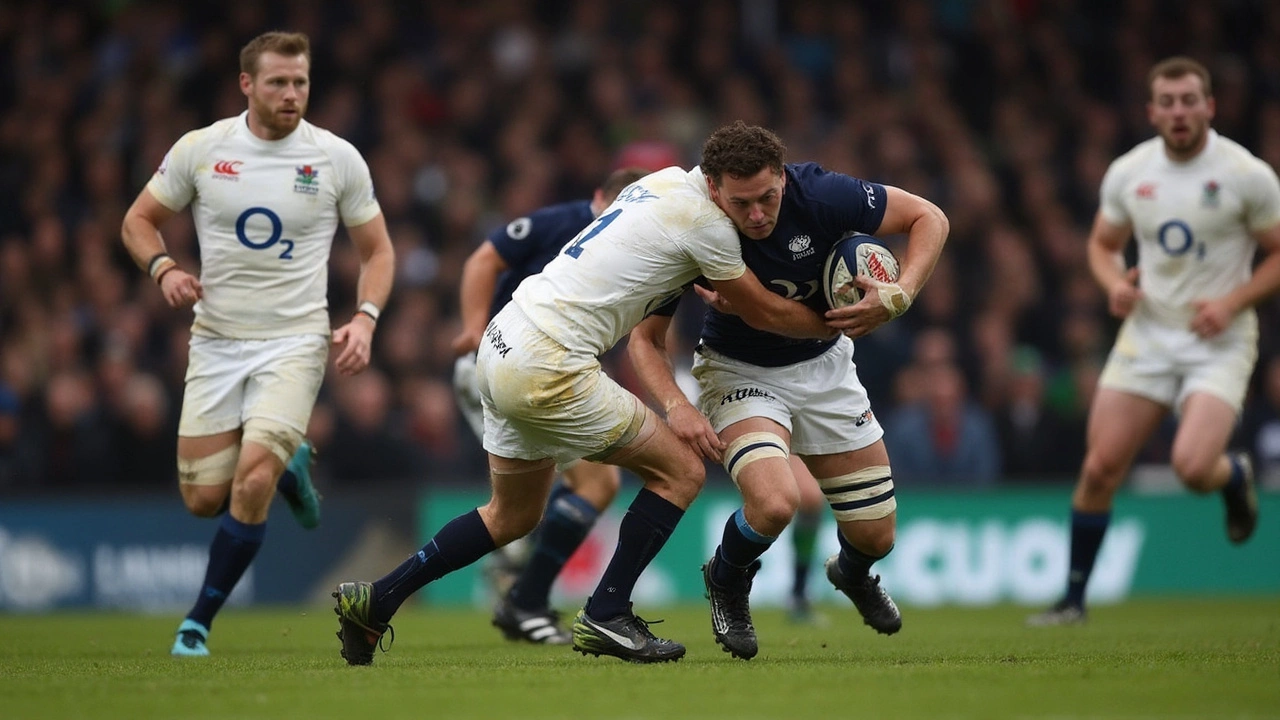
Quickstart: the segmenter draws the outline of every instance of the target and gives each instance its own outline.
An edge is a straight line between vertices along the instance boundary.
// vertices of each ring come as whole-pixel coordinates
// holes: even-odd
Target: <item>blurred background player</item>
[[[1100,204],[1088,242],[1090,266],[1114,316],[1125,319],[1099,382],[1089,415],[1086,454],[1072,500],[1070,560],[1066,594],[1055,606],[1027,620],[1033,626],[1083,623],[1086,586],[1110,519],[1112,500],[1135,457],[1171,409],[1180,417],[1171,453],[1173,469],[1183,484],[1197,493],[1220,492],[1225,505],[1227,536],[1233,544],[1247,541],[1257,524],[1258,504],[1250,458],[1244,453],[1226,453],[1258,355],[1258,321],[1254,306],[1280,289],[1280,187],[1274,169],[1209,127],[1216,111],[1209,73],[1198,61],[1176,56],[1156,64],[1149,72],[1147,116],[1158,135],[1113,161],[1102,181]],[[1137,266],[1126,271],[1122,253],[1131,236],[1137,240]],[[1258,248],[1267,255],[1255,268],[1251,267]]]
[[[632,607],[631,596],[638,578],[667,541],[706,480],[703,460],[638,398],[604,373],[598,360],[653,309],[678,296],[694,278],[705,276],[745,320],[769,330],[799,337],[831,337],[836,333],[814,310],[767,291],[743,263],[738,235],[701,171],[671,167],[649,175],[625,189],[607,212],[590,224],[539,273],[526,279],[486,328],[477,355],[477,376],[484,409],[484,445],[490,457],[492,496],[487,504],[447,522],[423,548],[376,582],[342,582],[334,592],[344,659],[350,664],[368,665],[395,612],[412,594],[429,583],[532,531],[541,517],[558,465],[583,457],[633,470],[645,482],[620,523],[616,548],[596,588],[574,620],[573,647],[584,654],[607,655],[642,663],[678,660],[686,654],[683,644],[654,635]],[[706,452],[719,453],[718,441],[712,432]]]
[[[477,438],[484,438],[483,412],[475,372],[475,354],[487,323],[508,303],[514,291],[525,278],[539,272],[578,233],[602,213],[623,188],[649,173],[643,168],[622,168],[610,174],[590,199],[552,205],[515,220],[490,235],[465,261],[460,287],[461,329],[452,346],[458,355],[453,379],[458,405]],[[491,554],[486,568],[498,596],[493,622],[508,638],[546,644],[570,644],[573,636],[559,625],[559,613],[550,608],[550,592],[555,579],[620,489],[620,473],[616,467],[580,460],[561,468],[562,480],[553,487],[538,531]]]
[[[788,460],[791,451],[800,456],[824,492],[837,520],[840,552],[826,561],[827,578],[855,603],[866,624],[887,635],[902,627],[898,609],[869,570],[893,548],[896,514],[893,481],[882,431],[853,365],[853,341],[843,334],[823,340],[793,339],[751,327],[735,314],[733,305],[699,288],[711,301],[692,369],[701,391],[697,409],[690,404],[676,382],[665,344],[675,302],[660,308],[633,331],[627,348],[645,386],[662,407],[675,434],[713,461],[716,437],[724,446],[723,465],[741,492],[745,504],[726,521],[721,543],[703,569],[716,641],[737,658],[751,659],[759,648],[749,608],[749,593],[763,554],[792,520],[800,503],[800,490]],[[712,195],[741,232],[744,261],[764,284],[778,294],[823,312],[850,336],[862,336],[906,311],[931,273],[945,243],[949,226],[944,214],[930,202],[899,189],[825,171],[814,163],[784,164],[785,148],[776,134],[740,122],[716,132],[707,142],[703,163]],[[823,267],[832,245],[855,232],[909,235],[898,284],[856,278],[865,295],[856,305],[829,311],[822,293]]]
[[[394,271],[394,253],[365,161],[350,143],[303,120],[309,95],[310,45],[306,34],[269,32],[254,39],[241,50],[239,85],[248,102],[248,111],[186,134],[174,145],[124,217],[123,242],[136,263],[147,270],[172,308],[194,307],[195,314],[177,448],[178,477],[185,506],[197,517],[223,516],[211,544],[206,576],[195,604],[180,625],[171,653],[177,656],[205,656],[212,620],[252,561],[264,539],[268,509],[277,485],[304,527],[315,527],[319,520],[318,499],[309,479],[310,449],[303,438],[322,381],[329,350],[330,323],[326,297],[330,246],[340,219],[360,254],[359,309],[353,319],[332,333],[332,343],[341,349],[335,364],[344,375],[361,372],[369,363],[371,338],[380,310],[390,294]],[[166,252],[158,227],[190,204],[203,261],[199,279],[182,269]]]

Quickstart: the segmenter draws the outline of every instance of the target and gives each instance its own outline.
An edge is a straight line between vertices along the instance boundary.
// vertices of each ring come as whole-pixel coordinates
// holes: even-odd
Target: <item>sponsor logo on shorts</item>
[[[869,408],[855,418],[855,427],[860,427],[872,421],[874,417],[872,412]]]
[[[751,387],[738,389],[725,394],[720,401],[720,405],[724,405],[749,398],[753,398],[757,397],[762,398],[775,399],[770,393],[760,388]]]
[[[512,347],[506,343],[499,329],[492,325],[485,329],[485,336],[501,357],[505,358]]]

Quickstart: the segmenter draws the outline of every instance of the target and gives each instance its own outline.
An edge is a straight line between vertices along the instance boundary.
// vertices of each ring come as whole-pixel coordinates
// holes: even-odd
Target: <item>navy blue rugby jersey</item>
[[[525,278],[538,273],[584,228],[594,220],[589,200],[580,200],[543,207],[524,217],[519,218],[492,232],[487,238],[510,268],[499,277],[491,303],[489,317],[493,317],[511,300],[513,292]]]
[[[817,163],[785,164],[786,184],[777,222],[770,236],[759,241],[740,236],[744,261],[765,287],[782,296],[802,302],[819,313],[828,310],[821,288],[823,266],[832,246],[841,238],[853,232],[872,234],[879,229],[885,213],[886,193],[884,186],[823,169]],[[739,317],[709,309],[704,321],[702,343],[720,353],[740,361],[762,366],[777,367],[817,357],[834,344],[835,340],[809,340],[795,339],[752,328]]]

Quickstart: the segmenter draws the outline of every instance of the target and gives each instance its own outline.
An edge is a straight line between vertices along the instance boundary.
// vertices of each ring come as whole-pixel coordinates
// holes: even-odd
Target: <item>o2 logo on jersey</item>
[[[251,207],[244,211],[237,219],[235,229],[237,237],[241,244],[253,250],[266,250],[278,244],[282,245],[284,249],[279,256],[280,259],[293,260],[292,251],[294,247],[294,241],[289,239],[282,239],[283,225],[281,220],[275,212],[265,207]],[[256,241],[248,236],[246,230],[248,220],[256,215],[264,215],[271,224],[271,232],[265,240]]]
[[[1193,232],[1187,223],[1181,220],[1176,219],[1167,221],[1160,226],[1157,233],[1157,241],[1161,248],[1168,254],[1176,257],[1186,254],[1196,244]],[[1200,244],[1197,249],[1197,257],[1203,259],[1205,252],[1204,245]]]

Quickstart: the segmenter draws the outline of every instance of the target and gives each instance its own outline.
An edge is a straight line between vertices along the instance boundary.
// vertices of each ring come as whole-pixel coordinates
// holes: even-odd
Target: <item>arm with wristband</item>
[[[181,269],[176,260],[167,253],[158,228],[176,213],[157,201],[148,189],[144,189],[126,213],[122,226],[122,238],[127,250],[138,266],[145,271],[160,288],[168,304],[174,308],[190,307],[203,296],[202,286],[196,277]]]

